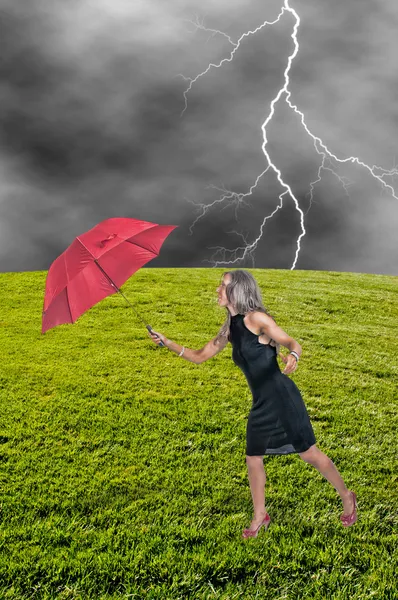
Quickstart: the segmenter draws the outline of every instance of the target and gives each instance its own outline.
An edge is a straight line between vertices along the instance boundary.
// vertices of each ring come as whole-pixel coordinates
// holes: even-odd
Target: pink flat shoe
[[[356,496],[355,492],[351,491],[352,496],[354,501],[354,507],[352,513],[349,515],[343,515],[345,514],[340,515],[340,520],[341,520],[344,527],[348,527],[355,523],[357,520],[357,514],[356,510],[357,504]]]
[[[267,512],[263,520],[260,524],[257,529],[253,530],[249,529],[244,529],[242,534],[242,538],[255,537],[257,537],[259,530],[263,525],[266,531],[270,523],[270,517],[268,513]]]

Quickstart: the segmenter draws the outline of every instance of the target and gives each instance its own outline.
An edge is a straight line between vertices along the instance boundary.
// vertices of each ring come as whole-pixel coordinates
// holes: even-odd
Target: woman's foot
[[[340,515],[340,519],[344,527],[349,527],[357,521],[357,514],[356,509],[357,503],[356,496],[355,492],[349,491],[348,490],[348,494],[344,494],[343,504],[344,508],[344,514]],[[351,495],[351,503],[349,497]]]
[[[257,537],[258,533],[262,526],[263,526],[266,531],[270,523],[270,518],[269,514],[265,510],[265,512],[259,514],[254,517],[251,523],[250,529],[244,529],[242,533],[243,538],[253,537]]]
[[[343,516],[346,517],[352,514],[352,513],[354,509],[354,499],[351,491],[347,490],[344,495],[342,499],[344,511],[343,512]]]
[[[258,514],[257,516],[256,514],[250,524],[250,530],[256,530],[260,524],[261,523],[262,523],[267,513],[267,511],[266,510]]]

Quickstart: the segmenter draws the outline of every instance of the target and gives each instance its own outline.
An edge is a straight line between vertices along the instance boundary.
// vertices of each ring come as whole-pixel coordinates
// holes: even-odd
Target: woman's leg
[[[246,461],[248,469],[248,474],[250,486],[254,509],[254,520],[263,519],[266,513],[265,504],[265,489],[266,477],[263,460],[263,456],[246,456]]]
[[[339,494],[343,502],[344,510],[344,514],[350,514],[353,508],[353,501],[351,495],[344,482],[339,472],[331,459],[314,445],[306,451],[302,453],[299,453],[300,457],[306,462],[313,465],[334,487]]]

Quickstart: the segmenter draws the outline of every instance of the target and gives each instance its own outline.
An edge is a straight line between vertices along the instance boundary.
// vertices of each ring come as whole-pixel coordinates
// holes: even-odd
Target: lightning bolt
[[[255,239],[249,243],[244,235],[235,231],[231,232],[241,236],[245,245],[231,250],[221,247],[210,247],[220,252],[221,258],[228,252],[232,255],[231,260],[207,261],[212,263],[215,268],[220,264],[233,264],[251,257],[254,267],[254,258],[253,254],[262,236],[266,222],[274,216],[278,210],[283,209],[283,199],[286,195],[292,199],[300,216],[301,232],[297,239],[296,251],[291,270],[295,268],[301,247],[299,242],[306,232],[304,226],[304,215],[291,188],[283,179],[282,173],[272,161],[267,149],[267,127],[275,114],[275,106],[283,96],[286,103],[299,116],[306,133],[312,138],[315,150],[321,158],[321,163],[318,169],[317,179],[310,183],[310,203],[309,210],[313,202],[313,193],[315,185],[321,181],[323,171],[330,171],[339,181],[348,196],[348,186],[353,184],[347,178],[339,176],[335,169],[335,163],[356,163],[369,171],[373,178],[379,181],[382,189],[391,192],[393,198],[398,199],[392,186],[383,181],[385,176],[393,177],[398,174],[397,165],[390,170],[385,169],[376,165],[370,166],[361,161],[357,157],[339,158],[328,149],[321,139],[312,133],[305,122],[304,115],[291,100],[289,72],[293,61],[299,50],[297,34],[300,23],[300,18],[296,11],[289,6],[289,0],[284,0],[284,4],[277,18],[273,21],[264,21],[258,28],[245,32],[235,43],[228,35],[221,31],[207,28],[197,17],[195,21],[190,21],[196,30],[200,29],[209,33],[212,37],[218,34],[226,38],[233,47],[229,57],[222,59],[218,64],[210,63],[204,71],[200,73],[194,78],[189,78],[180,74],[189,84],[183,93],[184,97],[184,108],[181,114],[182,117],[188,106],[187,96],[197,81],[204,76],[213,68],[221,68],[224,63],[232,61],[241,44],[243,39],[253,35],[268,25],[273,25],[279,22],[285,12],[290,14],[294,17],[295,21],[291,36],[294,43],[294,50],[288,58],[287,64],[284,74],[284,84],[270,104],[269,113],[262,125],[263,139],[262,150],[266,160],[266,168],[257,178],[246,194],[238,193],[211,185],[210,187],[223,193],[218,199],[207,205],[194,203],[201,211],[190,227],[191,236],[194,225],[212,208],[216,205],[226,203],[225,209],[233,203],[238,208],[253,193],[262,177],[266,174],[269,169],[273,170],[283,190],[279,196],[279,203],[270,215],[265,216],[261,224],[259,233]]]

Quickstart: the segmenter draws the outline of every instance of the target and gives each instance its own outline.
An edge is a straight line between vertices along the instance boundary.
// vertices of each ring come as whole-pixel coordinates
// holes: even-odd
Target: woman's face
[[[230,282],[232,277],[228,274],[222,278],[220,286],[217,288],[218,300],[218,305],[221,306],[226,306],[229,304],[226,293],[226,287]]]

